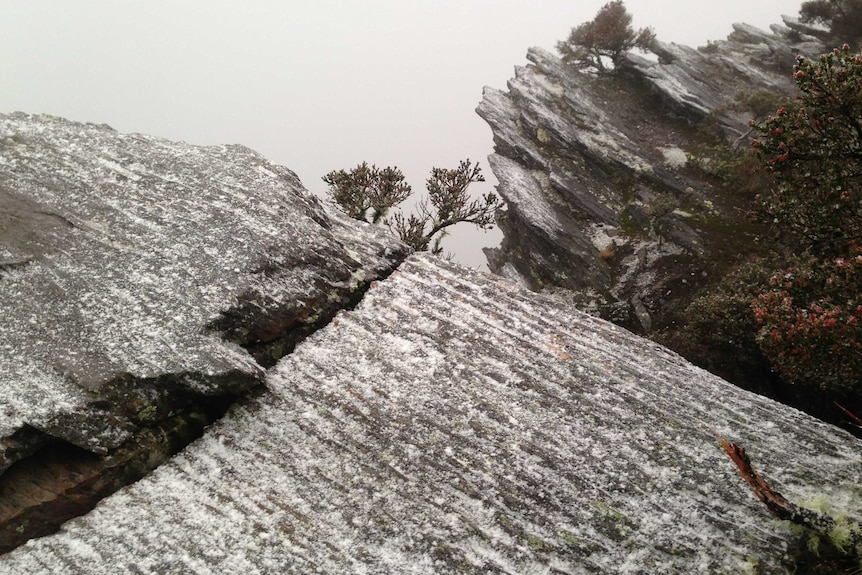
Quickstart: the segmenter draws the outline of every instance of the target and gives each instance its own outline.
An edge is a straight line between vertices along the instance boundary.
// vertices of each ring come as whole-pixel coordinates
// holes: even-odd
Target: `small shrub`
[[[799,251],[806,251],[821,258],[845,255],[848,241],[862,236],[862,88],[862,53],[854,53],[846,45],[813,61],[799,56],[794,70],[794,77],[802,95],[795,109],[781,108],[761,124],[751,123],[759,136],[752,143],[764,168],[775,178],[775,184],[755,197],[755,206],[760,220],[774,224],[783,242]]]
[[[389,209],[401,203],[409,196],[411,188],[405,182],[401,171],[396,168],[379,169],[364,162],[348,173],[343,170],[331,172],[322,178],[329,186],[329,193],[339,206],[352,218],[367,221],[369,209],[372,223],[384,223],[403,241],[417,251],[430,251],[436,255],[442,254],[441,241],[446,234],[447,228],[461,222],[470,223],[482,229],[492,229],[496,213],[504,204],[492,191],[472,201],[467,190],[471,183],[484,181],[480,166],[465,159],[455,170],[432,168],[431,177],[425,182],[429,197],[418,204],[418,213],[407,215],[397,211],[391,218],[384,219]]]
[[[379,223],[391,208],[406,200],[412,189],[404,180],[404,176],[398,168],[388,167],[379,170],[375,165],[369,166],[364,162],[348,172],[344,170],[333,171],[321,178],[329,187],[329,193],[338,204],[350,217],[368,222],[369,210],[372,223]]]
[[[862,0],[810,0],[802,3],[800,14],[803,22],[817,22],[829,26],[831,36],[829,40],[839,43],[851,43],[857,46],[862,40]]]
[[[739,265],[723,277],[716,286],[692,300],[680,316],[680,326],[673,342],[675,349],[696,363],[734,382],[748,382],[750,388],[753,384],[752,380],[759,373],[764,379],[769,377],[769,364],[755,339],[759,327],[750,304],[763,290],[775,269],[775,265],[765,258],[756,258]],[[762,381],[760,385],[767,385],[769,381]],[[756,388],[762,393],[766,389]]]
[[[593,20],[573,28],[567,40],[558,43],[557,48],[565,61],[583,69],[592,68],[603,74],[608,70],[602,58],[609,58],[615,68],[620,62],[624,54],[634,48],[650,51],[655,43],[655,34],[651,28],[643,28],[636,31],[631,26],[632,18],[621,0],[616,0],[607,3],[600,9]]]

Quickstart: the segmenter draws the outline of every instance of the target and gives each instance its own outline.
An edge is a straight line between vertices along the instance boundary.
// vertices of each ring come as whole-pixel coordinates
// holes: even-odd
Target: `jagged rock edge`
[[[120,423],[123,428],[135,423],[136,431],[124,434],[114,441],[114,449],[110,450],[80,441],[71,441],[52,432],[53,425],[37,427],[25,424],[16,434],[21,444],[37,445],[37,449],[0,468],[0,493],[21,495],[20,487],[15,485],[20,468],[31,468],[35,465],[52,470],[58,483],[63,480],[62,469],[71,470],[74,475],[79,465],[106,468],[110,482],[96,481],[97,485],[90,488],[91,476],[61,492],[51,492],[56,496],[37,507],[26,508],[11,521],[7,520],[0,526],[0,541],[11,543],[0,545],[0,554],[5,553],[33,538],[54,533],[65,521],[88,512],[102,499],[145,476],[203,434],[205,428],[221,418],[234,403],[260,393],[266,371],[250,376],[237,370],[233,374],[218,376],[230,382],[229,393],[210,395],[193,393],[190,386],[177,385],[173,390],[168,389],[183,379],[208,379],[201,374],[173,374],[169,377],[156,378],[146,387],[137,385],[143,380],[121,373],[100,392],[101,398],[86,407],[96,421],[100,415],[117,419],[104,409],[106,403],[127,406],[123,414],[129,421]],[[335,286],[333,293],[343,292],[339,300],[330,300],[312,322],[290,324],[277,338],[258,344],[237,342],[263,367],[271,367],[281,358],[292,352],[296,345],[315,332],[329,324],[339,311],[355,309],[374,282],[384,280],[397,270],[411,252],[405,245],[400,252],[377,255],[394,257],[394,266],[369,270],[361,265],[348,281]],[[173,401],[178,395],[185,400],[185,408],[161,414],[155,403],[145,401],[148,392],[160,393],[159,387],[167,390]],[[249,297],[239,297],[238,304],[223,314],[225,318],[251,302]],[[137,401],[116,401],[121,395],[137,394]],[[68,512],[57,516],[57,502]],[[162,396],[162,405],[176,405]],[[30,485],[31,489],[44,489],[44,485]],[[143,407],[136,411],[130,407],[142,403]],[[211,326],[230,327],[214,321]],[[270,315],[284,310],[272,309]],[[44,513],[51,519],[40,519]]]

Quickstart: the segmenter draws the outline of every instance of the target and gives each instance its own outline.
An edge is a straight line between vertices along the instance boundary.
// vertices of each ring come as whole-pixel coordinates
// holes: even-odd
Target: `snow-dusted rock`
[[[728,141],[745,141],[754,100],[763,105],[764,94],[788,94],[794,89],[791,70],[796,54],[816,51],[819,45],[808,37],[791,42],[788,28],[766,31],[738,23],[728,38],[698,49],[657,42],[653,59],[629,53],[612,76],[597,76],[567,65],[548,51],[532,47],[527,54],[528,66],[517,67],[506,92],[486,87],[477,112],[492,128],[495,146],[490,162],[508,210],[498,219],[504,238],[499,249],[486,249],[490,270],[519,280],[534,289],[558,287],[583,291],[604,311],[628,307],[628,327],[639,326],[629,302],[636,298],[653,313],[666,303],[674,284],[702,277],[720,240],[716,242],[715,219],[740,217],[728,198],[712,196],[710,182],[694,170],[686,170],[686,156],[713,142],[709,134],[723,134]],[[614,231],[612,249],[601,252],[589,231],[597,226]]]
[[[860,441],[788,407],[736,388],[657,345],[603,321],[499,279],[423,256],[412,256],[392,277],[374,284],[356,309],[340,313],[328,326],[306,339],[269,374],[265,393],[238,403],[200,439],[146,478],[103,501],[92,513],[67,523],[59,533],[33,541],[0,558],[0,575],[169,573],[230,575],[342,573],[662,573],[787,573],[781,561],[797,535],[769,516],[718,445],[714,432],[746,447],[756,466],[786,497],[797,502],[819,496],[857,518],[862,510]]]
[[[90,477],[75,466],[97,459],[110,467],[128,459],[135,473],[119,465],[116,475],[133,475],[153,466],[170,444],[174,449],[190,419],[261,382],[267,366],[343,307],[356,301],[370,281],[385,275],[406,255],[407,249],[385,233],[327,212],[301,185],[296,175],[241,146],[199,147],[136,134],[120,134],[108,127],[17,113],[0,117],[0,394],[0,550],[33,531],[38,518],[30,521],[24,509],[34,504],[44,511],[56,500],[82,498],[104,485],[79,486],[73,476]],[[54,459],[68,459],[67,465],[35,472],[46,481],[37,486],[19,466],[3,474],[10,466],[59,441]],[[150,446],[142,435],[164,433],[165,440]],[[152,461],[136,447],[145,444],[152,450]]]

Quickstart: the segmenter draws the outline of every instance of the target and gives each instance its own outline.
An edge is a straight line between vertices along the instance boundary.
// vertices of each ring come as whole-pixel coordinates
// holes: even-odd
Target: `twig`
[[[780,519],[785,520],[810,529],[827,536],[836,526],[836,521],[831,517],[810,509],[800,507],[789,501],[776,491],[772,489],[764,478],[754,470],[744,448],[726,440],[715,432],[713,432],[724,450],[736,465],[739,473],[749,485],[757,498],[764,503],[773,514]],[[851,543],[855,549],[862,544],[862,525],[857,529],[851,530]]]
[[[765,504],[772,513],[781,519],[790,520],[799,512],[798,508],[787,500],[779,493],[773,490],[767,483],[753,468],[744,448],[728,441],[716,433],[717,439],[726,453],[736,465],[739,473],[749,485],[758,499]]]
[[[852,424],[858,427],[862,428],[862,419],[861,419],[838,403],[833,401],[834,404],[852,420]]]

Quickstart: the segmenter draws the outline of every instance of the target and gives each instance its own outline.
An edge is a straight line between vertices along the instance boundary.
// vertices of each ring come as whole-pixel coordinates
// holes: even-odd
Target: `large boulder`
[[[303,188],[295,174],[242,146],[200,147],[137,134],[120,134],[109,127],[17,113],[0,117],[0,394],[0,551],[91,506],[92,500],[145,473],[190,440],[241,393],[262,383],[265,369],[342,308],[356,303],[371,281],[386,276],[409,251],[385,233],[330,212]]]
[[[717,442],[716,433],[747,448],[757,469],[792,502],[818,498],[857,518],[862,510],[860,442],[848,434],[783,405],[742,390],[694,366],[664,348],[549,297],[528,292],[507,281],[421,255],[409,258],[394,275],[372,286],[360,304],[302,342],[269,373],[265,392],[239,402],[197,442],[147,477],[103,501],[92,513],[67,523],[59,533],[33,541],[0,558],[0,574],[168,573],[238,575],[301,573],[662,573],[790,573],[787,554],[797,542],[797,532],[774,519],[753,495]]]

